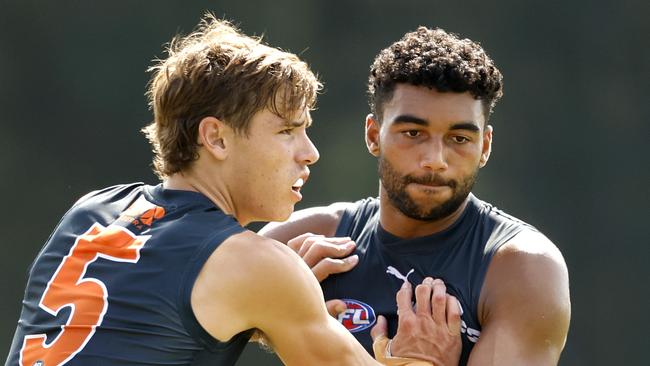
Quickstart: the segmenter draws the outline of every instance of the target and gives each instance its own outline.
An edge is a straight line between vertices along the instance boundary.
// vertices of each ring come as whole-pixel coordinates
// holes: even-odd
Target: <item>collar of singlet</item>
[[[478,200],[475,196],[470,193],[468,202],[463,212],[457,220],[450,226],[444,230],[430,235],[419,237],[406,239],[396,236],[385,230],[379,222],[378,214],[376,225],[375,234],[378,241],[386,248],[392,251],[404,253],[438,250],[448,246],[452,246],[460,240],[468,231],[464,229],[473,222],[478,216],[479,209]]]
[[[167,189],[163,187],[162,183],[155,186],[145,186],[145,194],[147,195],[147,199],[162,206],[173,207],[177,207],[189,205],[199,205],[218,209],[218,207],[208,198],[200,192],[184,190]]]

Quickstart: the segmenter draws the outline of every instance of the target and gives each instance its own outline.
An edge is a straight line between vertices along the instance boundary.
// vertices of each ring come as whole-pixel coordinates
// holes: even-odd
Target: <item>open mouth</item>
[[[304,181],[302,178],[298,178],[291,187],[293,191],[298,192],[299,192],[303,185],[304,185]]]

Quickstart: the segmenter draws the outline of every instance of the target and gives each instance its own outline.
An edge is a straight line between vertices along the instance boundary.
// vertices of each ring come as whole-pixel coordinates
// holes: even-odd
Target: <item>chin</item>
[[[292,205],[288,208],[284,210],[275,212],[271,215],[272,217],[266,221],[282,222],[287,220],[290,217],[294,210],[294,206]]]

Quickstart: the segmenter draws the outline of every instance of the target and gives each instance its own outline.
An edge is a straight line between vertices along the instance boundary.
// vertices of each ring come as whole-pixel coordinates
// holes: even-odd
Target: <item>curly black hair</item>
[[[478,100],[482,101],[485,117],[487,122],[495,104],[502,95],[502,75],[493,62],[480,45],[468,39],[460,39],[457,35],[448,33],[441,29],[431,29],[421,26],[416,31],[405,34],[403,38],[384,49],[378,54],[371,66],[368,87],[369,102],[372,113],[381,121],[383,104],[392,98],[396,84],[402,83],[426,87],[442,92],[469,92]]]

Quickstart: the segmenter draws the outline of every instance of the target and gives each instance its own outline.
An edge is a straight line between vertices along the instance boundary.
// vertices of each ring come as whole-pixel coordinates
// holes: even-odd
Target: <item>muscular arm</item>
[[[556,365],[566,340],[570,318],[570,305],[568,272],[564,261],[559,251],[549,240],[539,233],[523,232],[499,249],[491,262],[481,294],[479,305],[482,330],[480,337],[470,356],[468,365],[473,366],[498,365],[502,366],[515,365]]]
[[[328,206],[314,207],[294,212],[287,221],[281,222],[273,222],[268,224],[259,231],[259,234],[276,240],[286,244],[291,239],[305,233],[310,233],[330,237],[334,236],[338,225],[345,209],[354,204],[345,202],[339,202]]]
[[[345,238],[331,238],[300,235],[306,232],[324,236],[334,236],[344,211],[353,203],[337,203],[326,207],[318,207],[296,212],[286,223],[271,223],[261,230],[260,234],[280,240],[299,255],[311,269],[316,278],[320,281],[332,274],[348,271],[356,265],[359,257],[350,254],[354,247],[354,243]],[[431,319],[431,310],[428,316],[414,316],[409,318],[407,314],[411,313],[410,290],[403,289],[399,292],[407,291],[409,300],[400,309],[400,323],[393,344],[394,354],[415,357],[432,361],[439,366],[457,364],[460,353],[460,310],[455,299],[444,306],[438,300],[436,307],[428,306],[431,295],[422,295],[415,301],[423,308],[434,308],[447,314],[448,319],[441,320],[445,316],[438,316],[438,321]],[[381,360],[387,364],[394,365],[414,365],[413,360],[403,359]],[[330,300],[327,305],[333,314],[336,310],[337,302],[346,305],[339,300]],[[444,299],[445,290],[437,291],[437,300]],[[417,319],[417,327],[410,327],[408,319]],[[426,291],[426,286],[417,286],[419,290]],[[439,286],[433,286],[439,289],[445,286],[439,281]],[[374,346],[381,348],[379,341]],[[351,335],[345,331],[347,337]]]
[[[192,306],[198,320],[207,331],[217,339],[225,341],[243,330],[257,328],[265,334],[271,345],[286,365],[378,365],[343,327],[333,318],[327,314],[320,287],[309,269],[291,249],[274,241],[246,232],[230,238],[215,251],[202,270],[192,291]]]

